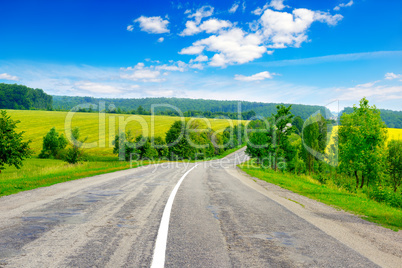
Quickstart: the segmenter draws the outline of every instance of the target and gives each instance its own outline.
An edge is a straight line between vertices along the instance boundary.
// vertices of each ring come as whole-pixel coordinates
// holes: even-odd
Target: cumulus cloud
[[[199,46],[192,45],[192,46],[185,48],[182,49],[179,53],[179,54],[194,55],[199,54],[204,50],[204,46],[201,46],[197,45]]]
[[[160,43],[164,41],[164,39],[165,38],[161,37],[156,41]]]
[[[196,10],[197,11],[193,13],[189,15],[188,14],[188,18],[194,18],[196,24],[199,24],[203,18],[212,16],[214,10],[215,9],[211,6],[206,5]],[[187,13],[191,13],[191,11],[187,10],[186,10],[185,14]]]
[[[353,5],[354,4],[353,0],[349,1],[349,2],[345,4],[346,3],[342,3],[335,7],[334,8],[335,11],[339,11],[341,9],[339,8],[345,7],[349,7]]]
[[[228,28],[232,26],[232,22],[225,20],[214,19],[214,18],[203,22],[203,23],[198,26],[196,22],[194,21],[187,21],[186,24],[186,28],[178,35],[184,36],[188,36],[196,34],[204,31],[207,33],[216,33],[220,31],[221,29]]]
[[[201,20],[206,12],[205,8],[200,8],[196,13],[188,15],[200,19],[186,22],[186,27],[180,35],[184,36],[189,35],[193,35],[202,32],[214,34],[206,38],[196,41],[190,46],[182,49],[178,54],[198,55],[206,51],[214,53],[210,58],[209,65],[214,66],[223,67],[234,64],[241,64],[249,62],[261,57],[266,53],[272,55],[274,49],[290,47],[300,47],[302,43],[308,41],[308,37],[307,33],[312,23],[317,22],[325,23],[329,25],[335,25],[344,17],[340,14],[332,15],[328,12],[314,11],[303,8],[295,9],[290,13],[282,11],[276,11],[268,7],[273,7],[278,10],[286,7],[283,2],[274,0],[259,10],[254,11],[255,14],[261,14],[260,18],[252,23],[249,32],[246,32],[231,22],[214,18],[201,22]],[[207,15],[212,14],[212,7]]]
[[[194,42],[190,47],[184,49],[179,53],[184,54],[200,54],[204,49],[211,52],[216,52],[212,58],[210,64],[212,66],[216,66],[223,67],[229,64],[240,63],[238,64],[246,63],[262,56],[266,52],[266,48],[261,45],[262,41],[259,35],[255,34],[248,34],[239,28],[233,28],[222,32],[218,35],[213,35],[205,39]]]
[[[15,81],[19,81],[20,79],[19,77],[11,75],[6,73],[2,73],[1,75],[0,73],[0,80],[6,80]]]
[[[318,11],[313,11],[302,8],[300,9],[294,9],[292,13],[274,11],[269,9],[265,10],[259,21],[261,25],[262,35],[264,37],[264,41],[270,43],[269,48],[285,48],[289,46],[298,47],[308,39],[307,32],[308,29],[314,21],[318,21],[326,23],[330,25],[336,25],[338,21],[342,19],[343,15],[330,15],[329,13]]]
[[[240,75],[236,74],[234,79],[236,80],[243,81],[248,81],[246,82],[255,81],[259,81],[267,79],[272,79],[274,74],[269,73],[268,71],[263,71],[265,72],[262,72],[249,76]]]
[[[230,12],[228,13],[235,13],[237,10],[239,6],[239,3],[237,2],[235,2],[232,6],[228,11]]]
[[[272,0],[269,5],[269,7],[271,7],[275,9],[276,10],[283,10],[283,9],[288,6],[286,6],[283,4],[284,0]]]
[[[398,79],[402,78],[402,75],[400,74],[390,73],[386,73],[385,75],[385,79],[388,80]]]
[[[170,29],[166,28],[170,21],[162,19],[160,16],[148,17],[142,16],[137,19],[133,22],[138,22],[140,25],[141,30],[150,33],[158,34],[163,33],[168,33]]]
[[[258,7],[258,8],[251,12],[252,13],[259,16],[260,15],[267,9],[270,7],[271,7],[276,10],[282,10],[286,7],[290,7],[283,4],[284,0],[273,0],[269,3],[266,3],[262,8]]]
[[[127,27],[127,31],[128,31],[132,32],[134,27],[133,25],[128,25]]]
[[[91,82],[89,81],[79,81],[75,83],[74,84],[74,88],[79,89],[77,90],[82,90],[93,93],[106,94],[122,93],[122,90],[114,86],[105,84]]]

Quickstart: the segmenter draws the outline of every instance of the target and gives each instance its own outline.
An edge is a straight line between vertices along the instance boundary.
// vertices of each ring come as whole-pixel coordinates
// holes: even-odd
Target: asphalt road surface
[[[247,158],[242,150],[218,161],[191,163],[168,163],[137,168],[59,184],[0,198],[0,267],[151,267],[225,267],[398,267],[401,263],[401,232],[395,232],[364,221],[355,216],[339,211],[268,184],[252,179],[237,170],[236,165]]]

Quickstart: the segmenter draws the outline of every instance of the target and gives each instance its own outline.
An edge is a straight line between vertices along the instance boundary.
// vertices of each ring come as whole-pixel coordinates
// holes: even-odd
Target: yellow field
[[[116,133],[118,132],[119,125],[126,130],[131,130],[135,137],[141,134],[145,136],[160,136],[164,138],[166,133],[169,129],[173,122],[180,119],[179,117],[161,116],[128,115],[112,114],[103,114],[104,118],[100,117],[98,113],[75,113],[71,119],[71,127],[79,127],[82,138],[88,137],[87,143],[91,143],[95,142],[94,147],[85,149],[90,155],[105,156],[112,156],[113,147],[112,142]],[[54,126],[59,133],[64,133],[65,127],[70,125],[67,112],[43,111],[36,111],[6,110],[13,120],[20,120],[18,127],[18,131],[25,130],[24,139],[32,140],[31,147],[35,152],[38,155],[42,148],[43,136]],[[216,131],[223,131],[223,129],[232,124],[237,124],[237,120],[215,119],[205,119],[206,123],[209,122],[212,129]]]
[[[398,140],[402,140],[402,129],[390,128],[388,128],[388,141],[393,140],[391,139]],[[338,126],[334,126],[332,130],[330,141],[328,145],[327,146],[327,150],[334,142],[334,138],[336,134],[337,136],[338,130]]]

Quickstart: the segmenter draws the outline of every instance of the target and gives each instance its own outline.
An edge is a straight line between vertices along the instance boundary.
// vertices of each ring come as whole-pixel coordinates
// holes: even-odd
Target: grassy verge
[[[292,174],[278,173],[268,169],[264,170],[254,164],[252,160],[239,165],[239,167],[248,174],[252,176],[292,191],[299,194],[332,206],[355,214],[360,216],[364,219],[381,225],[396,231],[402,229],[402,210],[394,208],[382,203],[377,202],[367,198],[363,193],[354,194],[338,188],[332,185],[323,185],[317,181],[308,176],[299,176]]]
[[[113,172],[130,168],[130,162],[118,161],[118,157],[92,156],[88,156],[89,161],[74,165],[68,164],[61,160],[32,158],[24,161],[24,166],[19,170],[13,167],[8,167],[0,173],[0,197],[2,196],[14,194],[23,191],[30,190],[41,187],[44,187],[59,183],[107,173]],[[220,159],[240,149],[242,146],[226,151],[223,154],[207,160]],[[133,168],[144,165],[157,163],[161,161],[141,161],[132,163]]]
[[[3,196],[12,194],[41,187],[44,187],[63,182],[97,175],[126,169],[130,168],[130,163],[118,161],[97,161],[85,162],[80,164],[72,165],[60,160],[31,158],[25,161],[22,169],[18,170],[13,167],[6,168],[0,175],[0,197]],[[142,163],[133,162],[133,167],[137,167],[141,165],[145,165],[149,162],[140,162]]]

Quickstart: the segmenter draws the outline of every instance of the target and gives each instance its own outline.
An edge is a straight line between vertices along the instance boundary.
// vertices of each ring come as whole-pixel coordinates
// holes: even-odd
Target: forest
[[[241,104],[241,119],[246,120],[254,119],[256,116],[265,117],[270,116],[276,112],[276,106],[283,104],[256,102],[238,101],[179,98],[141,98],[135,99],[113,98],[105,98],[62,96],[51,96],[47,94],[41,89],[34,89],[21,85],[0,83],[0,109],[41,110],[47,110],[66,111],[80,104],[87,103],[97,105],[101,102],[105,102],[106,112],[113,113],[124,113],[146,115],[150,114],[151,104],[168,104],[180,109],[184,116],[189,117],[200,117],[213,118],[222,117],[234,119],[238,119],[238,105]],[[330,115],[330,111],[322,106],[296,104],[292,104],[292,113],[304,120],[318,111],[323,115]],[[402,111],[395,111],[379,109],[381,113],[381,118],[389,128],[402,128]],[[179,116],[179,113],[173,109],[164,107],[160,107],[155,110],[155,114],[160,115]],[[96,112],[95,106],[91,106],[94,108],[80,109],[79,112]],[[353,108],[347,106],[340,114],[353,112]]]
[[[53,108],[56,110],[68,110],[77,105],[85,103],[90,103],[97,104],[102,101],[106,103],[106,107],[112,104],[123,113],[132,113],[132,111],[142,107],[145,111],[149,112],[152,104],[168,104],[177,107],[184,113],[190,111],[193,113],[208,112],[219,115],[221,113],[237,113],[239,102],[241,103],[241,112],[254,111],[256,115],[265,117],[270,115],[275,112],[277,103],[247,102],[248,101],[228,101],[200,99],[178,98],[150,98],[128,99],[118,98],[114,99],[108,98],[78,97],[62,96],[53,96]],[[293,104],[293,113],[304,120],[319,110],[323,114],[330,112],[322,106],[303,105],[299,104]],[[160,114],[172,112],[172,109],[163,108],[159,108],[156,114]],[[229,117],[228,114],[222,114]],[[209,117],[208,115],[204,115],[205,117]]]
[[[23,85],[11,84],[0,83],[0,109],[11,109],[30,110],[34,109],[41,110],[48,110],[52,109],[52,96],[47,94],[41,89],[35,89],[27,87]]]

